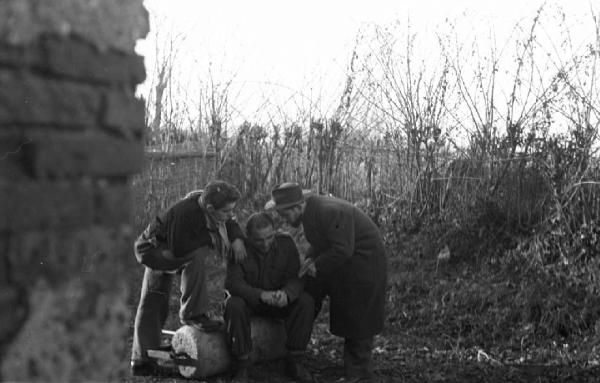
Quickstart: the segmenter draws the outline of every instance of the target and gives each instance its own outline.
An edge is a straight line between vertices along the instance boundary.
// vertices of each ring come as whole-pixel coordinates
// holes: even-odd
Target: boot
[[[297,382],[304,383],[310,383],[314,382],[312,375],[300,361],[302,359],[300,356],[292,354],[288,354],[285,361],[286,373],[289,377],[293,379]]]
[[[235,365],[235,372],[232,378],[231,383],[245,383],[249,382],[249,369],[251,365],[251,361],[248,354],[237,358]]]
[[[248,383],[249,381],[249,371],[248,367],[239,367],[236,371],[231,381],[231,383]]]
[[[131,361],[130,371],[132,376],[148,376],[165,377],[174,375],[174,371],[169,368],[161,366],[153,360],[148,361]]]
[[[153,361],[131,361],[130,371],[133,376],[149,376],[156,375],[157,364]]]

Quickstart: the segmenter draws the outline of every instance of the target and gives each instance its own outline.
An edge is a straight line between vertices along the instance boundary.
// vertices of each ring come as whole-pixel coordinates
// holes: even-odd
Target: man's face
[[[294,227],[300,227],[301,222],[302,209],[300,205],[296,205],[285,209],[278,210],[278,214],[289,224]]]
[[[275,232],[273,226],[267,225],[266,227],[260,228],[253,228],[249,234],[249,238],[254,248],[255,248],[262,253],[267,253],[270,249],[273,243],[275,236]]]
[[[232,218],[234,214],[233,211],[235,207],[236,203],[232,202],[225,205],[219,209],[215,209],[212,205],[208,205],[208,209],[211,213],[216,221],[223,223]]]

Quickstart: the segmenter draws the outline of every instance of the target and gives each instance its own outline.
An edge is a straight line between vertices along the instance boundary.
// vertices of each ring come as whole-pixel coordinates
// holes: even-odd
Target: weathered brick
[[[14,233],[11,251],[0,255],[0,259],[9,260],[11,267],[11,279],[14,285],[27,286],[26,295],[11,293],[0,297],[0,307],[4,307],[2,303],[10,304],[11,310],[0,315],[0,339],[13,345],[3,344],[4,358],[2,368],[3,378],[12,381],[120,381],[126,372],[126,366],[121,362],[129,353],[127,343],[122,341],[130,334],[130,292],[127,280],[127,271],[134,265],[134,258],[131,253],[132,233],[123,225],[109,227],[94,226],[70,231],[37,231],[22,233]],[[97,371],[93,366],[110,364],[110,371]],[[2,335],[13,330],[8,338]]]
[[[0,287],[0,305],[3,309],[0,312],[0,342],[4,343],[15,337],[18,331],[22,326],[28,312],[28,303],[26,293],[24,289],[5,285]]]
[[[10,237],[10,244],[0,256],[1,261],[10,268],[11,281],[19,285],[29,286],[30,282],[42,276],[53,284],[60,284],[67,277],[74,274],[79,275],[86,273],[92,274],[103,271],[111,264],[115,272],[123,267],[130,267],[136,264],[135,258],[131,253],[132,245],[134,238],[130,224],[116,224],[111,226],[105,226],[93,225],[85,227],[76,227],[69,230],[33,230],[17,232],[13,232]]]
[[[0,127],[8,125],[23,125],[27,124],[42,125],[55,125],[65,127],[81,127],[95,125],[100,107],[100,97],[93,87],[70,82],[52,80],[14,70],[0,70]]]
[[[104,108],[102,116],[102,126],[123,136],[129,138],[142,138],[144,127],[145,106],[142,100],[135,98],[133,93],[117,91],[110,91],[106,93],[104,100]]]
[[[11,274],[9,265],[7,260],[10,242],[10,233],[6,231],[0,231],[0,290],[5,286],[11,283]],[[0,307],[4,307],[1,304]]]
[[[99,180],[94,189],[95,196],[94,211],[94,222],[97,224],[112,227],[124,223],[128,224],[132,222],[132,200],[130,186],[129,182],[125,180],[120,182],[109,181],[105,180]]]
[[[24,172],[21,167],[19,167],[17,163],[13,162],[5,161],[0,160],[0,179],[11,180],[9,181],[16,182],[27,178]]]
[[[135,42],[148,32],[148,15],[143,8],[143,0],[0,0],[0,82],[0,307],[10,306],[0,314],[0,381],[121,381],[127,372],[127,365],[122,362],[131,352],[125,340],[130,334],[131,296],[126,272],[135,261],[131,253],[132,231],[129,225],[121,224],[129,207],[124,205],[127,174],[139,171],[143,160],[142,139],[126,140],[121,137],[140,137],[139,118],[144,118],[133,100],[134,85],[144,80],[143,59],[134,53]],[[131,97],[119,108],[109,104],[124,101],[115,96],[109,101],[105,99],[107,92],[119,92]]]
[[[145,75],[143,57],[134,54],[130,55],[118,52],[112,51],[101,54],[95,47],[88,43],[72,39],[46,38],[43,43],[46,60],[41,64],[52,73],[59,74],[83,80],[92,80],[110,84],[126,84],[132,88],[137,84],[143,82]]]
[[[96,47],[89,43],[73,37],[62,37],[54,36],[45,36],[41,40],[26,46],[16,46],[0,43],[0,66],[7,66],[17,68],[30,68],[44,74],[48,74],[52,76],[108,85],[124,85],[133,91],[136,85],[144,81],[145,77],[145,71],[143,57],[135,54],[128,54],[118,51],[100,52]]]
[[[21,45],[31,43],[43,35],[54,34],[66,36],[77,35],[92,43],[104,52],[110,48],[128,52],[133,51],[137,39],[142,38],[146,35],[149,29],[148,14],[143,6],[143,0],[33,0],[1,0],[0,7],[0,41],[7,42],[13,45]]]
[[[72,179],[84,176],[90,176],[95,178],[123,176],[139,172],[143,166],[144,156],[144,150],[141,141],[134,141],[115,138],[98,131],[90,131],[78,133],[39,131],[26,131],[21,139],[25,143],[17,153],[7,157],[6,161],[14,168],[19,168],[31,178],[49,178],[54,179],[67,178]]]
[[[23,147],[27,145],[29,141],[26,137],[23,136],[22,131],[15,129],[0,132],[0,179],[9,180],[15,182],[22,179],[27,178],[23,168],[22,159],[23,151]]]
[[[18,183],[0,182],[0,195],[4,196],[0,200],[0,230],[18,231],[36,229],[51,229],[55,230],[70,229],[77,227],[85,227],[91,224],[93,216],[93,190],[89,181],[78,181],[68,182],[64,181],[51,183],[47,182],[23,182]]]
[[[0,43],[0,66],[21,67],[30,67],[44,61],[43,52],[38,44],[29,47],[19,46],[15,46],[4,43]]]

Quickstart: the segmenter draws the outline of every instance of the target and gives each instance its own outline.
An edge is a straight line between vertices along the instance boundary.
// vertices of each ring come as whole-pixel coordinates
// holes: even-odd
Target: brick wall
[[[132,245],[130,177],[141,170],[143,159],[144,105],[134,96],[135,86],[145,79],[143,58],[134,53],[135,41],[148,33],[148,17],[141,0],[2,0],[0,7],[0,380],[50,381],[119,380],[128,368],[131,308],[128,304],[131,294],[126,277],[133,264]]]

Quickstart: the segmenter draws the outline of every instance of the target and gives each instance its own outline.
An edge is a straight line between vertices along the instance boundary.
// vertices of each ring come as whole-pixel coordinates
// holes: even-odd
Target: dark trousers
[[[160,346],[161,332],[169,313],[169,298],[174,274],[146,268],[142,283],[140,300],[137,310],[134,326],[134,331],[131,361],[145,361],[149,359],[147,353],[147,349],[156,349]],[[181,320],[188,320],[205,313],[208,309],[209,299],[207,287],[205,260],[206,255],[202,254],[184,266],[181,271],[181,298],[179,314]]]
[[[347,378],[369,378],[372,374],[371,358],[373,343],[373,336],[358,338],[347,336],[344,339],[344,351],[343,355],[344,371]],[[316,318],[321,309],[324,298],[328,295],[331,287],[328,281],[311,277],[305,277],[305,292],[312,296],[315,303],[315,312],[314,317]]]
[[[362,339],[344,338],[344,351],[343,358],[345,375],[350,378],[366,378],[371,377],[372,373],[371,366],[371,357],[373,342],[373,337],[369,337]]]
[[[226,325],[229,345],[233,356],[238,357],[249,354],[252,350],[251,330],[250,321],[251,316],[261,316],[284,319],[287,338],[286,345],[287,350],[291,352],[300,352],[305,350],[311,335],[314,316],[314,301],[310,295],[303,293],[297,299],[286,307],[280,308],[267,305],[261,302],[257,305],[251,305],[242,298],[235,296],[230,297],[226,304],[224,317]]]

